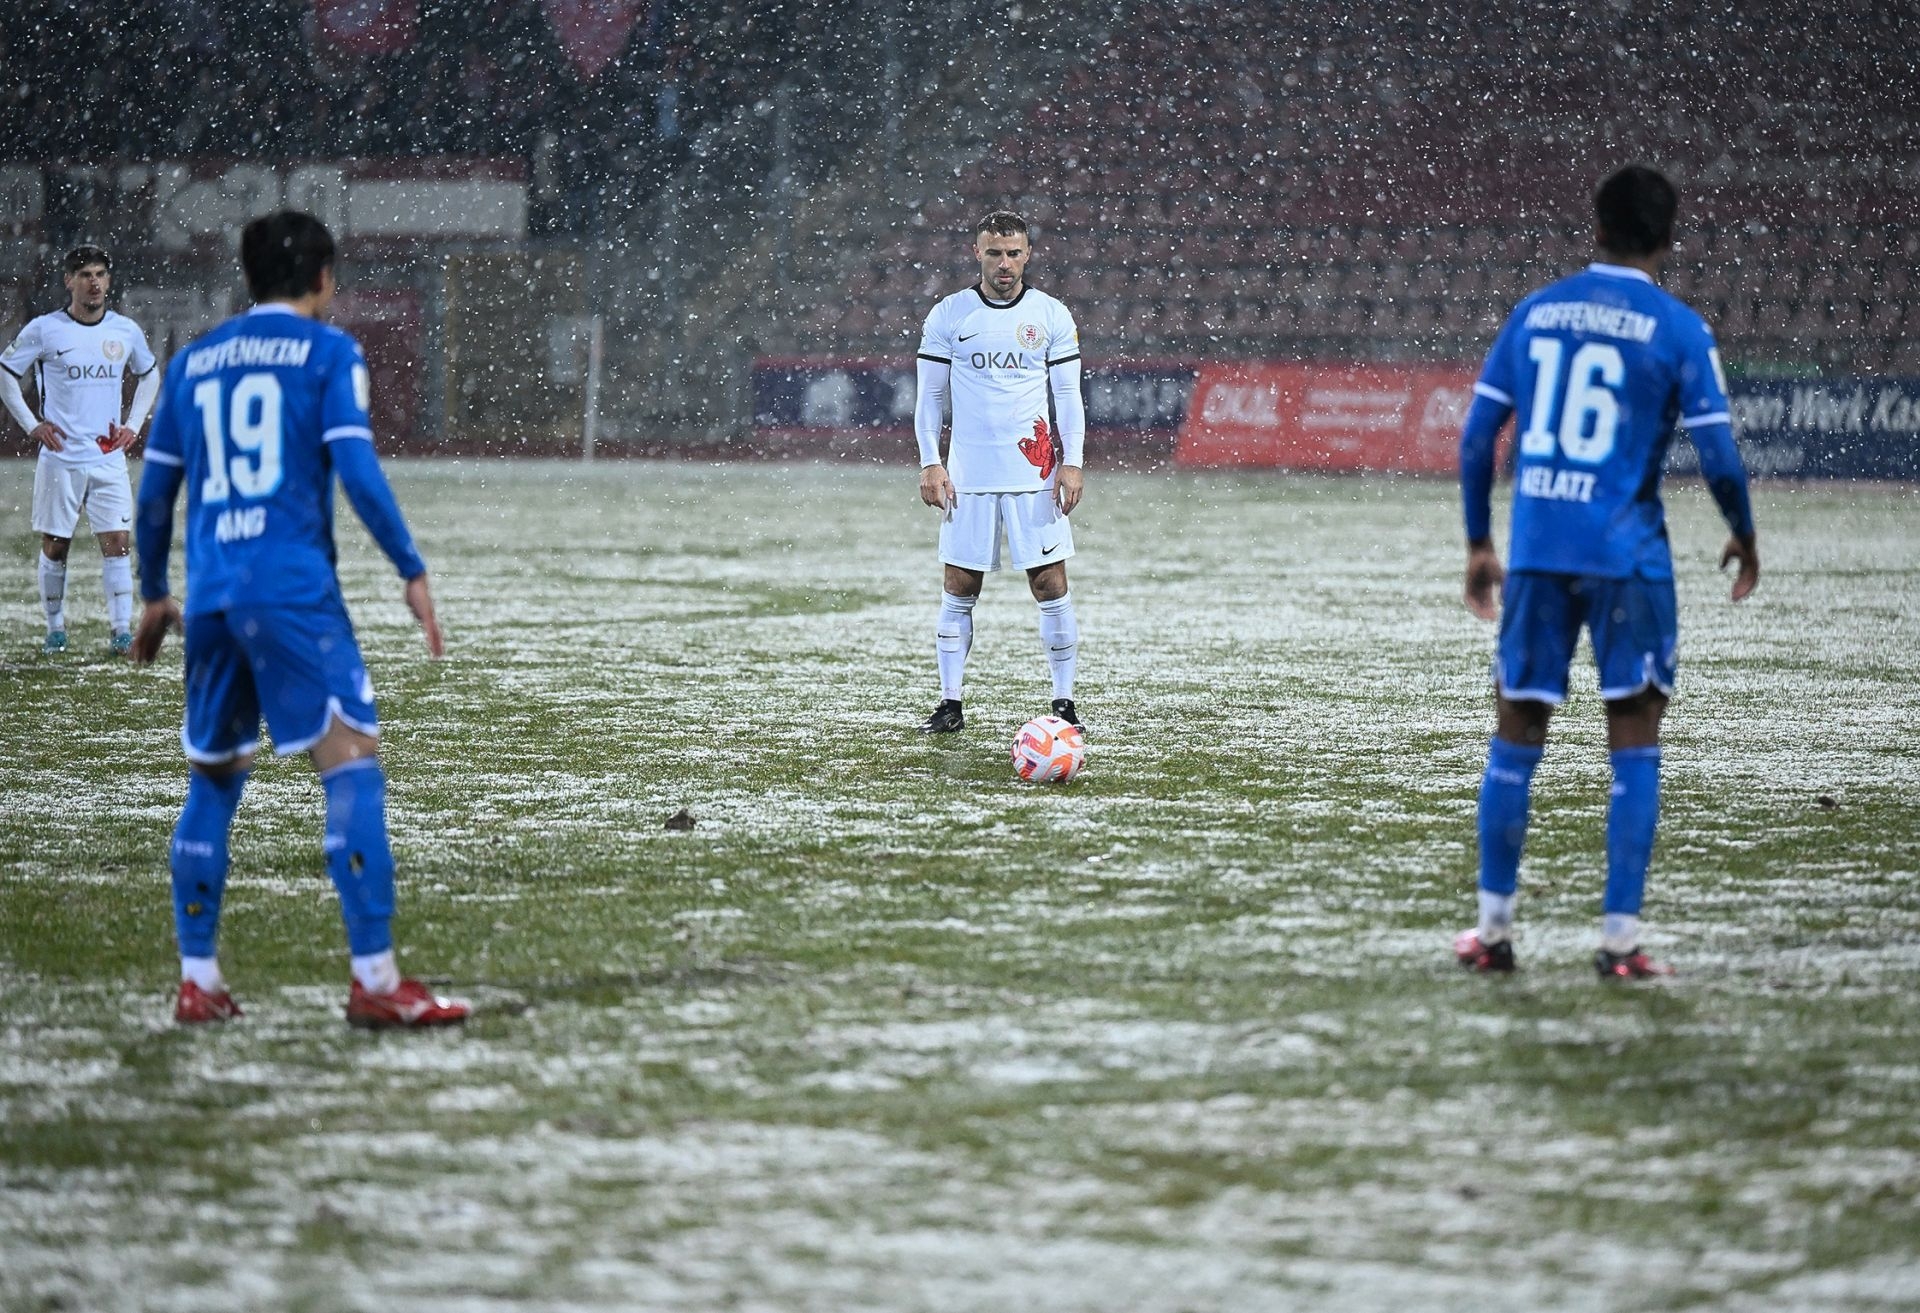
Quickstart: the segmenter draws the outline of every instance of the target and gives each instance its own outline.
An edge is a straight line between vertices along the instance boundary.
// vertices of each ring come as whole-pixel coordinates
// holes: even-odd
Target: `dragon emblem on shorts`
[[[1055,454],[1052,434],[1046,419],[1041,417],[1034,420],[1032,437],[1018,441],[1017,445],[1023,456],[1038,469],[1039,477],[1043,480],[1051,476],[1055,467]]]

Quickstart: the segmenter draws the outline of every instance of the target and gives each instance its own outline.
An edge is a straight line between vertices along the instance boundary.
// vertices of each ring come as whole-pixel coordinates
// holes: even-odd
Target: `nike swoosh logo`
[[[58,351],[54,353],[56,358],[62,357],[70,352],[71,348]]]
[[[1057,543],[1052,546],[1044,549],[1042,553],[1043,557],[1048,556],[1059,550],[1061,544]]]
[[[956,340],[963,342],[969,340],[973,337],[977,337],[979,333],[978,330],[975,334],[963,335],[958,336]]]

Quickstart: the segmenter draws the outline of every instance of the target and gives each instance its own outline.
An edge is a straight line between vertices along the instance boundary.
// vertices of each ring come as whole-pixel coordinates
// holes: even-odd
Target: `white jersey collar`
[[[252,306],[245,312],[249,315],[272,313],[280,313],[298,316],[299,312],[292,307],[283,303],[263,303]]]
[[[1028,292],[1034,290],[1030,285],[1023,284],[1021,292],[1012,299],[1004,301],[995,300],[987,296],[983,288],[979,284],[975,284],[971,289],[987,307],[995,309],[1006,309],[1017,305],[1026,296]]]
[[[1594,261],[1587,266],[1589,272],[1611,276],[1637,279],[1649,283],[1655,282],[1644,270],[1600,261]]]

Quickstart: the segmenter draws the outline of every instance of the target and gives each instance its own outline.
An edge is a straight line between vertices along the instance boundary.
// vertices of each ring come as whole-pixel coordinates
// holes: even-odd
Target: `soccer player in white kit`
[[[942,698],[921,730],[945,734],[963,729],[963,673],[973,634],[972,614],[987,572],[1001,569],[1003,535],[1011,565],[1027,572],[1052,678],[1052,713],[1080,725],[1073,697],[1079,636],[1064,562],[1075,553],[1068,517],[1082,496],[1085,425],[1079,339],[1072,316],[1058,300],[1024,281],[1032,248],[1027,224],[1018,214],[995,210],[975,224],[975,251],[981,270],[980,282],[942,300],[929,312],[918,351],[915,426],[921,463],[920,494],[924,503],[941,510],[940,552],[945,574],[935,643]],[[949,468],[941,463],[939,437],[950,409]]]
[[[32,319],[0,358],[0,403],[40,446],[33,498],[33,528],[43,536],[37,576],[47,629],[44,651],[63,652],[67,642],[65,607],[68,552],[82,510],[100,545],[112,651],[125,654],[131,643],[133,593],[130,554],[133,507],[125,450],[137,440],[159,390],[160,374],[144,333],[132,320],[107,308],[112,263],[108,252],[95,245],[79,245],[64,257],[64,281],[70,297],[67,308]],[[26,402],[21,381],[32,375],[42,413],[36,417]],[[129,410],[122,418],[123,377],[139,379]]]

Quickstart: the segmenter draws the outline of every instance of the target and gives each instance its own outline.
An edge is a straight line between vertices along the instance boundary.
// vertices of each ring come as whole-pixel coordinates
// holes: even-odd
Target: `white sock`
[[[67,571],[66,562],[54,562],[41,553],[39,558],[38,571],[39,586],[48,632],[64,632],[66,628],[64,613],[64,600]]]
[[[390,949],[379,953],[352,956],[351,967],[354,979],[369,993],[389,994],[398,988],[401,979],[394,951]]]
[[[1478,936],[1482,944],[1491,944],[1510,940],[1516,894],[1497,894],[1481,888],[1479,892],[1480,913],[1479,917]]]
[[[184,956],[180,959],[182,980],[190,981],[206,992],[215,994],[225,992],[226,988],[216,957],[189,957]]]
[[[1639,933],[1639,917],[1635,915],[1610,913],[1603,916],[1602,937],[1602,949],[1617,954],[1625,954],[1638,947]]]
[[[936,632],[936,653],[943,700],[961,700],[965,665],[973,639],[972,612],[979,598],[956,596],[943,591]]]
[[[111,633],[117,635],[131,632],[133,608],[133,583],[130,557],[103,557],[102,574]]]
[[[1051,673],[1054,698],[1072,698],[1077,664],[1078,629],[1070,592],[1056,599],[1039,602],[1039,627]]]

